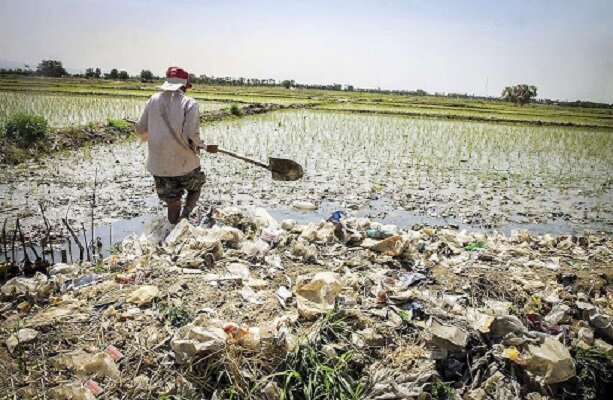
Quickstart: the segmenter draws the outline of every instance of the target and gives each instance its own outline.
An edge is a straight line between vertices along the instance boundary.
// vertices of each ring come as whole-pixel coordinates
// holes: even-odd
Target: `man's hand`
[[[218,145],[206,145],[205,150],[206,148],[206,152],[211,153],[217,153],[218,151]]]

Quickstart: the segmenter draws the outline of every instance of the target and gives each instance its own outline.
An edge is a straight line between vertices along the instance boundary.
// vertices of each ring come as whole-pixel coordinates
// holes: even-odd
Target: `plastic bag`
[[[127,302],[135,304],[141,306],[151,302],[155,298],[159,296],[160,292],[157,286],[149,285],[144,285],[132,292],[126,299]]]
[[[228,336],[224,329],[218,326],[218,324],[203,318],[197,318],[195,321],[188,325],[181,327],[175,334],[170,343],[171,347],[174,351],[177,363],[181,364],[186,362],[195,355],[202,354],[207,354],[224,349]]]
[[[263,258],[267,254],[270,249],[270,247],[267,243],[260,239],[257,239],[253,241],[247,241],[243,242],[240,249],[246,257],[251,258]]]
[[[28,295],[38,297],[48,297],[51,291],[52,286],[47,277],[43,273],[37,272],[32,278],[18,277],[11,279],[3,285],[0,289],[3,294],[8,297],[17,297],[21,295]]]
[[[543,379],[543,383],[548,384],[563,382],[575,376],[576,372],[573,360],[569,352],[564,345],[552,337],[546,337],[542,346],[528,345],[526,360],[527,369]]]
[[[300,283],[296,285],[295,292],[297,296],[297,301],[298,311],[300,315],[306,318],[312,318],[325,313],[329,310],[333,308],[335,299],[340,292],[342,288],[336,274],[328,271],[316,273],[308,283]],[[306,280],[303,278],[298,278],[299,282]]]

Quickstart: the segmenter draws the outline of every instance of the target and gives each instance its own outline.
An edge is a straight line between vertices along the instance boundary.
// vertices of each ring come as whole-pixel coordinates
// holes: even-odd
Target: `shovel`
[[[210,145],[207,147],[215,147],[216,152],[218,152],[246,162],[266,169],[272,172],[272,179],[276,181],[294,181],[303,177],[303,167],[291,159],[277,158],[269,157],[268,164],[255,160],[234,152],[220,148],[215,145]]]
[[[266,169],[272,172],[272,180],[279,181],[294,181],[303,177],[303,169],[301,165],[290,159],[268,157],[268,164],[255,160],[234,152],[220,148],[216,145],[209,145],[208,147],[214,150],[209,152],[218,152],[246,162]],[[126,121],[135,124],[135,121],[126,119]]]

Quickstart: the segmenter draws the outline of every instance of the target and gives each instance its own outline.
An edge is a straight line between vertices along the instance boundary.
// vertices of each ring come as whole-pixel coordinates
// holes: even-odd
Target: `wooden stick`
[[[2,237],[3,247],[5,259],[5,261],[9,262],[8,261],[9,256],[8,253],[6,239],[6,229],[7,219],[9,218],[5,218],[2,229]]]
[[[11,245],[12,255],[12,263],[15,263],[15,256],[16,258],[15,250],[15,246],[17,235],[17,231],[16,226],[13,231],[13,236]]]
[[[44,206],[43,208],[42,203],[38,203],[40,208],[43,221],[46,227],[46,243],[48,244],[50,253],[51,255],[52,264],[55,264],[54,252],[53,249],[51,237],[51,226],[48,220],[45,215],[44,210]],[[44,247],[43,249],[43,256],[44,254]]]
[[[94,226],[94,210],[96,206],[96,197],[97,175],[97,167],[95,168],[94,185],[92,198],[91,209],[91,237],[92,243],[93,243],[95,235]],[[95,256],[96,251],[94,246],[92,244],[92,252]]]
[[[72,248],[72,244],[70,238],[67,238],[67,245],[70,258],[70,263],[73,264]]]
[[[83,234],[84,236],[85,246],[87,257],[87,261],[91,261],[90,252],[87,238],[86,234],[86,230],[83,223],[81,223],[82,227]],[[93,248],[93,243],[92,246]]]
[[[218,147],[217,151],[221,153],[241,160],[251,164],[265,168],[270,170],[270,166],[261,162],[257,160],[252,159],[237,153],[227,150]]]
[[[31,260],[27,252],[25,241],[25,237],[24,237],[19,218],[17,218],[16,225],[19,232],[21,242],[24,255],[23,263],[22,267],[22,271],[24,275],[28,275],[35,272],[33,268],[34,265]],[[38,260],[38,255],[37,258]]]
[[[19,218],[17,218],[16,223],[16,227],[19,233],[20,238],[20,242],[21,242],[24,255],[24,259],[27,261],[30,261],[29,256],[27,253],[27,251],[25,243],[25,239],[23,233],[21,229],[20,222]]]
[[[46,238],[42,238],[41,241],[41,249],[42,257],[43,261],[46,261],[46,257],[45,250],[46,252],[47,243],[48,239]]]
[[[67,228],[79,248],[79,256],[80,262],[83,262],[84,251],[84,247],[72,228],[69,224],[66,218],[63,218],[62,221]],[[71,263],[72,261],[72,251],[70,251],[71,255]],[[69,248],[70,250],[70,245]]]
[[[34,255],[36,260],[39,260],[40,258],[40,257],[34,247],[31,241],[28,242],[29,246],[32,251]],[[43,256],[44,254],[44,247],[43,249]]]

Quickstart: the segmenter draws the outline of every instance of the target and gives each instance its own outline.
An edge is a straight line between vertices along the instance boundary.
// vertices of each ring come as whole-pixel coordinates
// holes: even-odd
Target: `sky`
[[[252,78],[293,79],[300,83],[351,84],[357,87],[416,90],[498,96],[505,86],[523,83],[536,85],[540,98],[567,100],[579,99],[613,103],[613,0],[371,0],[308,0],[172,0],[0,0],[0,59],[36,64],[42,59],[56,59],[73,68],[99,67],[105,72],[115,67],[135,74],[146,68],[161,76],[169,65],[178,65],[195,74]]]

